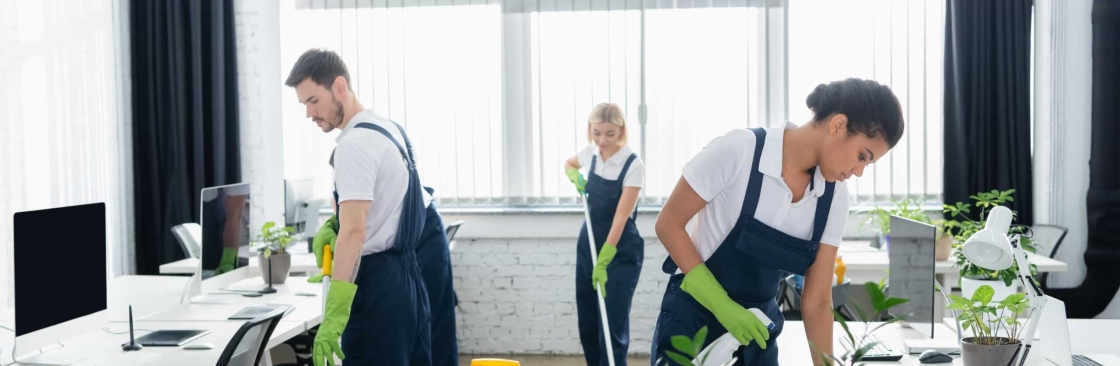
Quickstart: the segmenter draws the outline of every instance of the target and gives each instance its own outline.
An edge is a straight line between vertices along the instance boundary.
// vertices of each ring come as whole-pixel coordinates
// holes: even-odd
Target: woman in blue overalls
[[[903,133],[903,119],[899,102],[888,87],[869,80],[851,79],[819,85],[806,100],[814,115],[809,123],[768,129],[739,129],[713,141],[689,162],[656,222],[657,235],[670,254],[662,268],[672,275],[666,289],[652,347],[652,360],[667,359],[667,352],[676,352],[669,339],[679,335],[693,336],[704,326],[709,327],[704,346],[728,332],[743,344],[736,352],[738,365],[778,365],[777,339],[785,323],[776,303],[779,281],[787,272],[805,276],[802,310],[808,340],[811,344],[813,364],[822,364],[821,352],[832,355],[833,328],[831,289],[835,258],[847,216],[848,196],[845,179],[862,175],[864,168],[889,152]],[[694,215],[698,217],[691,236],[684,227]],[[770,325],[750,310],[756,308],[774,323]]]
[[[629,339],[629,314],[632,300],[644,258],[644,241],[639,234],[635,224],[636,204],[644,178],[644,163],[626,146],[626,127],[621,109],[616,104],[602,103],[593,108],[588,120],[588,141],[594,143],[565,162],[565,172],[581,194],[586,192],[590,211],[592,230],[598,252],[597,262],[592,262],[586,223],[582,228],[577,245],[576,293],[579,333],[587,365],[608,365],[608,356],[602,329],[597,296],[604,296],[615,365],[625,365]],[[587,181],[579,172],[579,168],[590,165]]]

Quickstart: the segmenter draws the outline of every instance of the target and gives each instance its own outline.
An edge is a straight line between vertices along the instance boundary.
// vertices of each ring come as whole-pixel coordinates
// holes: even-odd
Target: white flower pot
[[[987,285],[992,287],[995,293],[992,299],[992,303],[996,303],[1017,292],[1017,287],[1014,281],[1011,286],[1007,286],[1002,280],[979,280],[967,278],[961,278],[961,289],[963,297],[971,299],[976,289],[984,285]]]

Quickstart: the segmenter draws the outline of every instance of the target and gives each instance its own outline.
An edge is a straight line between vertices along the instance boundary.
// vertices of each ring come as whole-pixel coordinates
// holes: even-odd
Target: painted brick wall
[[[582,354],[578,333],[574,286],[576,240],[568,238],[552,239],[459,239],[452,254],[454,283],[460,302],[457,312],[459,347],[462,353]],[[666,253],[659,241],[647,238],[644,264],[632,305],[630,354],[649,354],[653,332],[668,276],[659,270]]]

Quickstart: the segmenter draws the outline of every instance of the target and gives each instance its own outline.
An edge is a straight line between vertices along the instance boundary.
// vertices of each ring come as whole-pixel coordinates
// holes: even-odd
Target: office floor
[[[472,359],[483,358],[495,358],[513,360],[517,361],[522,365],[545,366],[581,366],[585,365],[583,355],[569,356],[539,355],[460,355],[460,366],[469,366]],[[649,364],[649,356],[643,356],[639,357],[633,356],[629,356],[627,364],[629,365],[640,366]]]

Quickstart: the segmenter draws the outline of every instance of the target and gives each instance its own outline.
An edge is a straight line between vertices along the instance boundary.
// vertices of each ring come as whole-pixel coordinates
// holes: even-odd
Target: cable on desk
[[[126,330],[119,332],[113,332],[107,325],[106,327],[102,327],[101,330],[107,333],[113,334],[116,335],[125,334],[130,333],[128,332],[130,331]],[[133,330],[136,332],[144,331],[147,332],[154,332],[153,330],[141,329],[137,328]]]

